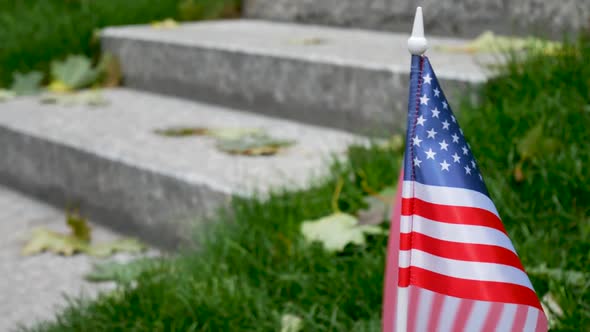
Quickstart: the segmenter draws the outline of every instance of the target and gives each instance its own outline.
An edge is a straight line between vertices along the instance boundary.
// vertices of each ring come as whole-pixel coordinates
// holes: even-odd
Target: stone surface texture
[[[462,37],[473,37],[486,30],[491,30],[497,33],[522,35],[533,34],[547,37],[560,38],[566,33],[575,33],[590,24],[590,0],[565,0],[561,1],[547,0],[425,0],[421,1],[409,0],[368,0],[364,1],[352,0],[246,0],[245,13],[247,17],[283,21],[310,23],[393,31],[398,32],[406,32],[410,30],[416,6],[423,6],[426,30],[427,35]]]
[[[159,30],[143,26],[105,29],[102,36],[104,50],[118,56],[121,61],[125,77],[125,84],[130,87],[202,100],[303,122],[342,129],[362,134],[381,134],[404,129],[407,104],[410,55],[407,50],[407,35],[358,30],[276,23],[251,20],[235,20],[187,24],[175,29]],[[471,87],[485,81],[491,73],[482,65],[496,60],[491,55],[476,56],[438,51],[437,45],[460,45],[466,41],[431,37],[429,54],[445,91],[452,101],[455,97],[468,95]]]
[[[40,320],[52,319],[55,312],[67,304],[65,296],[76,297],[81,296],[92,297],[102,290],[112,289],[113,285],[109,283],[89,283],[84,280],[84,275],[90,271],[93,263],[102,261],[82,255],[64,257],[48,253],[25,257],[20,253],[35,228],[43,227],[60,232],[67,232],[64,213],[52,207],[26,197],[21,194],[0,186],[0,273],[1,277],[0,288],[0,331],[12,331],[19,325],[30,327]],[[91,223],[93,240],[99,242],[108,241],[118,238],[118,235],[107,229]],[[129,255],[120,254],[111,259],[122,261],[132,259]]]
[[[174,247],[180,240],[191,236],[191,225],[197,224],[228,201],[231,195],[247,195],[256,191],[265,193],[272,188],[291,187],[300,188],[309,185],[314,176],[324,172],[332,154],[341,156],[349,144],[360,139],[344,132],[310,126],[183,100],[120,89],[105,92],[105,97],[112,103],[105,107],[41,105],[37,98],[22,97],[0,105],[0,182],[19,189],[61,207],[73,204],[80,207],[85,214],[124,233],[129,233],[160,245]],[[156,135],[152,131],[171,126],[186,126],[260,128],[279,138],[296,140],[297,144],[275,156],[265,157],[232,156],[217,150],[213,139],[204,137],[172,138]]]

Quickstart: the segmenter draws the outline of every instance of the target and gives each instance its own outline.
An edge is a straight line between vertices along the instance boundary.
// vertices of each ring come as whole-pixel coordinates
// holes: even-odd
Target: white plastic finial
[[[422,11],[422,7],[417,7],[413,25],[412,33],[408,41],[408,48],[411,54],[416,55],[421,55],[425,53],[428,48],[428,43],[424,35],[424,28]]]

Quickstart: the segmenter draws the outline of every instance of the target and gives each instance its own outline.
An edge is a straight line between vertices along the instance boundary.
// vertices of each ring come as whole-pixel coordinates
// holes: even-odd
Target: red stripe
[[[478,208],[435,204],[424,201],[417,198],[402,198],[402,215],[406,216],[417,215],[432,220],[446,223],[457,224],[483,226],[493,228],[505,233],[505,229],[500,219],[495,214],[483,209]]]
[[[420,233],[413,232],[400,235],[400,250],[407,250],[416,249],[441,257],[457,260],[478,262],[495,263],[512,266],[524,271],[523,267],[518,256],[514,252],[502,247],[489,245],[451,242],[437,239]]]
[[[420,294],[422,290],[416,287],[409,287],[408,323],[407,327],[407,331],[412,331],[412,332],[416,331],[417,325],[417,319],[425,319],[418,316],[418,310],[420,303]]]
[[[465,326],[473,308],[475,301],[471,300],[462,299],[458,310],[456,314],[455,319],[453,326],[452,331],[464,331]]]
[[[439,326],[439,322],[444,302],[445,296],[438,293],[434,293],[434,297],[432,302],[430,316],[430,320],[428,324],[427,331],[436,331]]]
[[[491,308],[488,312],[485,322],[484,321],[483,331],[488,332],[493,332],[495,331],[502,314],[503,309],[506,305],[503,303],[495,302],[491,304]]]
[[[525,326],[527,315],[529,308],[529,307],[522,305],[518,305],[513,324],[512,332],[522,332]]]
[[[548,323],[545,315],[543,311],[541,310],[538,315],[536,325],[536,332],[546,332],[548,329]]]
[[[411,266],[411,275],[409,275],[410,268],[400,268],[400,287],[405,287],[409,286],[411,280],[411,285],[421,287],[439,293],[464,299],[469,299],[494,302],[512,303],[528,305],[536,308],[541,309],[540,303],[534,291],[526,287],[509,283],[488,281],[481,281],[451,277],[440,274],[413,266]],[[403,275],[407,275],[407,277],[402,278]]]

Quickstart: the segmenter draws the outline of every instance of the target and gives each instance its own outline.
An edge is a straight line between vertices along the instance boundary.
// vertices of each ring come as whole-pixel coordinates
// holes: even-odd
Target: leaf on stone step
[[[307,46],[311,46],[324,44],[328,42],[328,40],[322,38],[316,37],[308,37],[310,38],[295,39],[290,41],[291,44],[302,45]]]
[[[104,87],[116,87],[121,85],[122,77],[122,71],[120,61],[116,57],[111,54],[106,53],[102,56],[98,66],[99,71],[100,71],[102,76],[101,81],[101,85]]]
[[[485,52],[497,52],[518,51],[526,49],[536,49],[548,54],[552,54],[556,53],[561,49],[562,45],[561,43],[532,37],[525,38],[502,36],[497,35],[490,31],[485,31],[470,42],[463,45],[440,45],[435,47],[443,51],[472,53]]]
[[[173,29],[178,27],[180,25],[175,20],[171,18],[168,18],[161,21],[154,21],[150,24],[152,28],[157,29]]]
[[[148,248],[137,239],[129,238],[125,238],[110,242],[93,245],[89,246],[86,251],[88,255],[102,258],[107,257],[119,252],[135,253],[139,253],[144,251]]]
[[[41,83],[43,79],[43,74],[39,72],[34,71],[26,74],[22,74],[16,71],[13,75],[13,83],[10,89],[12,91],[17,95],[33,95],[38,94],[41,90]]]
[[[208,136],[220,139],[238,139],[245,136],[264,134],[263,130],[255,128],[218,128],[196,127],[172,127],[164,129],[159,129],[155,130],[155,133],[163,136],[174,137],[197,136]]]
[[[384,230],[375,225],[359,225],[358,219],[353,215],[342,213],[336,213],[316,220],[304,221],[301,226],[301,233],[308,242],[320,242],[327,251],[342,251],[348,244],[365,245],[366,241],[365,234],[385,234]]]
[[[71,231],[70,235],[81,241],[90,242],[91,240],[91,229],[88,224],[87,219],[83,217],[76,211],[66,211],[66,222]]]
[[[219,139],[216,146],[219,150],[230,154],[234,154],[250,156],[255,156],[272,155],[276,154],[285,148],[292,146],[296,142],[289,140],[281,140],[262,134],[264,135],[247,135],[237,139]]]
[[[51,74],[52,82],[48,88],[57,90],[53,92],[72,91],[90,86],[97,81],[100,75],[100,70],[97,68],[93,68],[91,60],[83,55],[70,55],[63,61],[55,61],[51,63]]]
[[[108,99],[106,99],[99,89],[93,89],[91,90],[85,90],[76,92],[56,93],[48,93],[41,95],[40,102],[44,104],[55,104],[63,106],[69,106],[86,105],[96,107],[109,105]]]
[[[48,251],[66,256],[70,256],[76,253],[85,251],[88,246],[88,242],[71,235],[65,235],[44,228],[40,228],[34,230],[31,238],[22,250],[22,255],[32,255]]]
[[[10,90],[2,89],[0,89],[0,102],[3,102],[8,101],[12,99],[16,96],[16,93]]]
[[[281,332],[299,332],[303,330],[303,319],[300,317],[295,315],[289,314],[284,314],[281,318]]]
[[[121,284],[127,284],[135,281],[144,271],[158,266],[160,260],[153,258],[140,258],[127,263],[121,263],[113,261],[93,265],[92,271],[85,275],[85,279],[92,282],[115,282]]]
[[[392,210],[397,189],[394,187],[387,187],[378,194],[365,197],[364,201],[369,208],[361,210],[357,213],[360,225],[377,225],[387,220],[391,217]]]

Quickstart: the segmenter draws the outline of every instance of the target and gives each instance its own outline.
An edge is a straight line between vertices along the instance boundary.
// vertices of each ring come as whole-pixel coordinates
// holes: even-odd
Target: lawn
[[[349,246],[341,253],[328,253],[319,244],[308,245],[299,232],[302,221],[326,216],[335,211],[332,200],[339,183],[344,183],[336,204],[339,210],[353,213],[362,208],[367,188],[377,191],[394,184],[399,170],[401,152],[393,149],[352,147],[345,162],[334,163],[331,177],[317,180],[311,189],[303,191],[278,191],[267,200],[235,198],[230,210],[220,213],[216,225],[199,235],[200,250],[187,250],[176,257],[163,260],[147,270],[131,283],[122,283],[116,291],[105,294],[95,301],[76,301],[54,321],[37,326],[32,331],[278,331],[283,314],[301,316],[305,331],[380,331],[380,323],[386,236],[369,237],[367,246]],[[590,146],[590,40],[582,38],[555,55],[530,54],[526,61],[512,61],[503,71],[501,76],[485,85],[479,103],[455,105],[460,111],[459,120],[476,156],[492,197],[540,296],[550,293],[565,313],[556,320],[555,331],[585,330],[590,326],[590,240],[590,173],[588,169]]]
[[[194,20],[235,15],[239,7],[240,0],[90,0],[0,0],[0,64],[0,87],[7,87],[12,80],[13,71],[27,72],[33,70],[48,71],[51,60],[61,60],[69,54],[84,54],[96,59],[101,47],[95,33],[98,29],[107,26],[148,23],[167,18]]]

